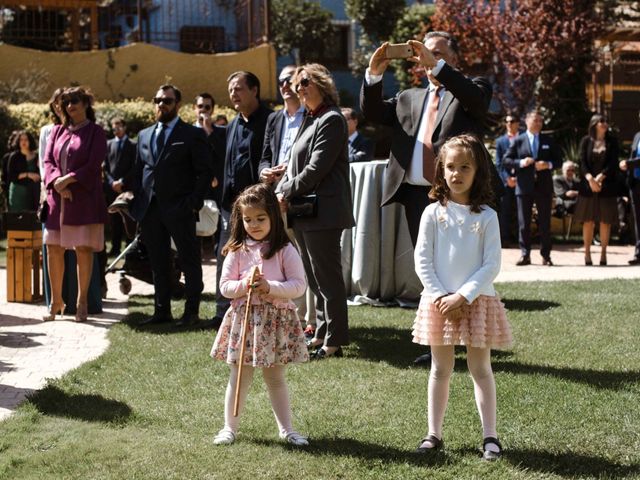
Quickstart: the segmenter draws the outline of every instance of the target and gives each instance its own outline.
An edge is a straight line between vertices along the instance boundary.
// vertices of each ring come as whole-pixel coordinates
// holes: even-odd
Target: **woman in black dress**
[[[606,251],[610,238],[611,226],[617,223],[618,216],[617,211],[615,174],[617,169],[619,148],[617,141],[609,131],[607,120],[603,115],[596,114],[591,117],[589,125],[589,134],[582,139],[580,146],[580,166],[581,180],[578,199],[574,216],[577,221],[583,222],[583,241],[585,252],[585,265],[592,265],[590,248],[593,241],[595,223],[599,221],[599,228],[601,247],[600,265],[607,265]]]

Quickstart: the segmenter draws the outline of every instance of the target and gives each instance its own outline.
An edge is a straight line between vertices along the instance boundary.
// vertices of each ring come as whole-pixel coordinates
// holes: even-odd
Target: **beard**
[[[156,121],[163,123],[165,123],[169,122],[174,119],[177,115],[177,107],[175,103],[174,104],[173,108],[165,112],[159,109],[156,110]]]

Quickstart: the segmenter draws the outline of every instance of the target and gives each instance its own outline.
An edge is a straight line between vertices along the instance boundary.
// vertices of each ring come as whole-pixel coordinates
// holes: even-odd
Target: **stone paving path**
[[[48,378],[56,378],[88,361],[100,356],[108,347],[107,332],[111,326],[125,317],[127,313],[127,296],[120,293],[118,285],[119,274],[114,273],[107,276],[109,294],[103,305],[104,313],[90,317],[88,322],[80,324],[71,321],[71,317],[67,316],[65,321],[45,322],[40,321],[46,309],[43,304],[6,303],[6,270],[0,267],[0,420],[9,416],[27,395],[44,386]],[[498,282],[572,280],[615,278],[640,278],[640,266],[628,267],[627,260],[633,256],[633,247],[610,246],[607,267],[585,267],[581,249],[577,246],[560,246],[552,252],[553,267],[542,267],[540,257],[535,251],[532,255],[533,266],[518,267],[514,265],[520,255],[518,249],[503,249],[503,260]],[[211,261],[206,261],[203,266],[205,291],[212,292],[215,287],[215,264]],[[132,293],[145,295],[153,293],[153,286],[132,278]],[[599,249],[595,248],[592,255],[596,262],[599,258]]]

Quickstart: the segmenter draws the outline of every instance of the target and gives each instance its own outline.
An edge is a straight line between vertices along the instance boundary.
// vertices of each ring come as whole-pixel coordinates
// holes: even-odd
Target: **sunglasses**
[[[173,98],[169,98],[155,97],[154,99],[153,97],[153,101],[156,105],[163,104],[168,105],[172,105],[175,101],[175,99]]]
[[[509,119],[509,120],[504,121],[509,124],[514,123],[518,123],[518,121],[513,119]]]
[[[62,102],[64,106],[73,105],[77,104],[81,102],[81,99],[77,97],[71,97],[73,98],[66,99],[62,101]]]
[[[212,110],[211,109],[211,105],[205,104],[198,104],[196,105],[198,109],[202,109],[206,111]]]
[[[281,88],[282,87],[287,83],[291,84],[292,77],[293,76],[289,75],[288,76],[278,79],[278,84]]]
[[[297,93],[300,89],[300,87],[308,88],[306,87],[308,87],[310,83],[310,79],[308,78],[301,78],[296,87],[296,91]]]

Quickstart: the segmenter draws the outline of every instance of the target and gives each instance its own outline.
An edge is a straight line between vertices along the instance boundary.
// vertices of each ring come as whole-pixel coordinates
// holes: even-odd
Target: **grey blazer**
[[[277,189],[288,200],[304,194],[315,192],[318,198],[318,214],[316,218],[296,218],[291,226],[296,229],[307,231],[350,228],[355,225],[352,212],[352,200],[349,176],[348,151],[348,138],[346,121],[339,108],[332,105],[316,117],[306,114],[291,153],[291,163]]]

